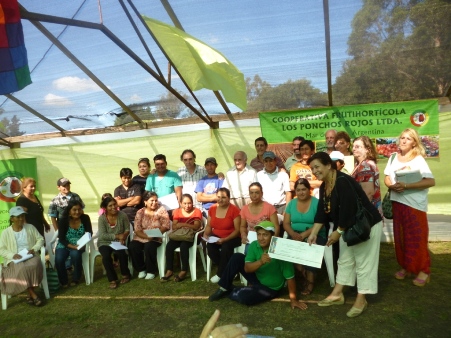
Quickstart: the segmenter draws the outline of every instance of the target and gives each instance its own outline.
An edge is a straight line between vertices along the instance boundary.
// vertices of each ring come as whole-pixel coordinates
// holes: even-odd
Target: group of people
[[[188,271],[189,249],[198,243],[196,233],[202,230],[208,256],[218,268],[210,281],[219,285],[219,289],[209,297],[213,301],[227,296],[241,303],[250,305],[274,298],[287,284],[292,307],[306,309],[307,305],[296,298],[296,280],[302,283],[302,294],[307,295],[313,291],[317,269],[270,258],[268,250],[272,236],[284,236],[293,240],[334,247],[338,267],[335,286],[330,295],[317,304],[323,306],[344,304],[343,287],[357,285],[358,294],[347,316],[356,317],[367,308],[366,295],[377,293],[377,277],[380,241],[383,224],[377,155],[374,145],[368,137],[360,136],[352,141],[347,133],[328,130],[325,135],[327,151],[315,152],[315,143],[300,136],[293,138],[293,155],[284,162],[270,150],[266,138],[260,137],[255,140],[256,157],[248,164],[247,153],[238,150],[234,155],[234,166],[224,174],[216,172],[218,164],[214,157],[207,158],[202,166],[196,164],[196,154],[188,148],[179,156],[184,165],[177,172],[167,169],[166,157],[160,153],[153,158],[155,169],[151,170],[150,159],[141,157],[138,162],[139,175],[134,176],[130,168],[120,169],[121,184],[110,194],[103,194],[99,212],[97,244],[111,290],[129,282],[132,277],[128,264],[128,254],[140,279],[154,279],[158,272],[162,273],[161,282],[185,280]],[[414,285],[423,286],[430,281],[430,261],[428,251],[427,192],[435,183],[425,159],[425,150],[415,129],[405,129],[399,137],[399,151],[392,155],[384,171],[384,182],[391,192],[396,256],[401,269],[394,275],[399,280],[415,273]],[[29,292],[28,302],[38,305],[40,301],[32,289],[39,283],[42,273],[34,262],[36,271],[26,278],[19,266],[32,264],[36,259],[14,264],[12,260],[23,247],[35,254],[43,244],[43,233],[51,228],[43,214],[43,207],[35,195],[36,181],[28,178],[23,180],[21,195],[10,212],[12,226],[3,232],[0,238],[0,254],[7,259],[1,278],[1,292],[19,293],[26,289],[12,288],[10,275],[20,273],[28,281],[21,283]],[[59,193],[50,203],[48,214],[54,229],[58,231],[58,243],[55,249],[55,263],[61,285],[66,286],[78,284],[81,277],[81,256],[84,249],[78,250],[77,242],[86,232],[93,233],[89,216],[83,213],[84,204],[79,195],[71,192],[69,179],[62,178],[57,181]],[[371,229],[369,240],[350,247],[343,241],[342,234],[354,226],[359,202],[369,212]],[[422,180],[407,184],[395,180],[398,170],[420,170]],[[161,235],[169,231],[164,272],[158,270],[157,251],[162,244]],[[343,172],[345,156],[354,156],[355,167],[350,173]],[[234,288],[233,279],[238,272],[249,282],[246,287]],[[170,210],[158,201],[163,198],[173,198],[179,206]],[[181,270],[174,273],[174,251],[180,247]],[[74,270],[69,284],[67,268]],[[246,253],[235,253],[241,245]],[[122,276],[119,280],[116,270],[118,265]],[[122,247],[112,246],[112,242],[119,242]],[[150,231],[158,229],[159,235]]]

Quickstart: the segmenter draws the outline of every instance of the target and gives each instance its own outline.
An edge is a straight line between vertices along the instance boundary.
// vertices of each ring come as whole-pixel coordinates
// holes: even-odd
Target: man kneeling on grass
[[[229,295],[229,298],[245,305],[253,305],[270,300],[278,296],[286,281],[287,281],[290,300],[292,308],[307,309],[307,305],[303,302],[298,301],[296,295],[296,288],[294,268],[292,263],[275,259],[271,259],[267,252],[269,248],[272,237],[275,231],[273,223],[268,221],[263,221],[254,228],[257,233],[257,241],[252,242],[249,246],[246,256],[240,253],[235,253],[231,258],[218,284],[221,287],[213,294],[209,298],[210,301],[215,301]],[[248,282],[248,286],[244,287],[233,287],[233,281],[237,273],[241,273]]]

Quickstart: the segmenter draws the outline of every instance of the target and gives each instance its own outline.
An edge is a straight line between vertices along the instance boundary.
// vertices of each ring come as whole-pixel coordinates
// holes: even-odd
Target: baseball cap
[[[276,157],[276,155],[271,151],[266,151],[265,153],[264,151],[263,158],[263,159],[268,158],[275,159]]]
[[[333,161],[340,160],[344,161],[344,155],[339,151],[332,151],[329,156],[330,156],[330,157]]]
[[[263,229],[267,231],[271,231],[271,232],[275,233],[275,231],[274,224],[272,222],[268,221],[265,221],[261,222],[253,228],[257,231],[259,229]]]
[[[214,157],[210,157],[205,160],[205,165],[208,163],[214,163],[212,164],[217,165],[217,162],[215,158]]]
[[[27,214],[27,212],[20,206],[14,206],[16,207],[12,207],[9,211],[10,216],[19,216],[23,214]]]
[[[69,180],[69,179],[62,177],[64,178],[60,178],[57,182],[57,186],[64,186],[68,184],[72,184],[71,183]]]

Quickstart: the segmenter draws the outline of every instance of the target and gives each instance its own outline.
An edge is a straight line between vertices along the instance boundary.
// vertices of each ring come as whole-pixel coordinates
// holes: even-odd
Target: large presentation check
[[[308,243],[276,237],[272,237],[268,253],[271,258],[273,258],[299,264],[320,268],[321,266],[324,254],[324,246],[312,244],[311,247]]]

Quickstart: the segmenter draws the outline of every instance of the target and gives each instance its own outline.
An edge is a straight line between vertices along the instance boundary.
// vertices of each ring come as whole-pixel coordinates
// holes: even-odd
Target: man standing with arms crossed
[[[205,168],[207,172],[207,175],[200,179],[195,189],[196,196],[198,201],[202,203],[202,210],[205,217],[207,217],[208,211],[211,206],[217,202],[217,193],[218,189],[222,187],[224,180],[219,178],[215,171],[218,165],[216,160],[214,157],[210,157],[205,160]]]
[[[122,168],[120,171],[120,176],[122,184],[114,189],[114,197],[117,202],[120,209],[122,211],[126,214],[129,220],[130,224],[134,225],[135,216],[141,203],[141,188],[138,184],[134,184],[132,179],[133,173],[130,168]]]

